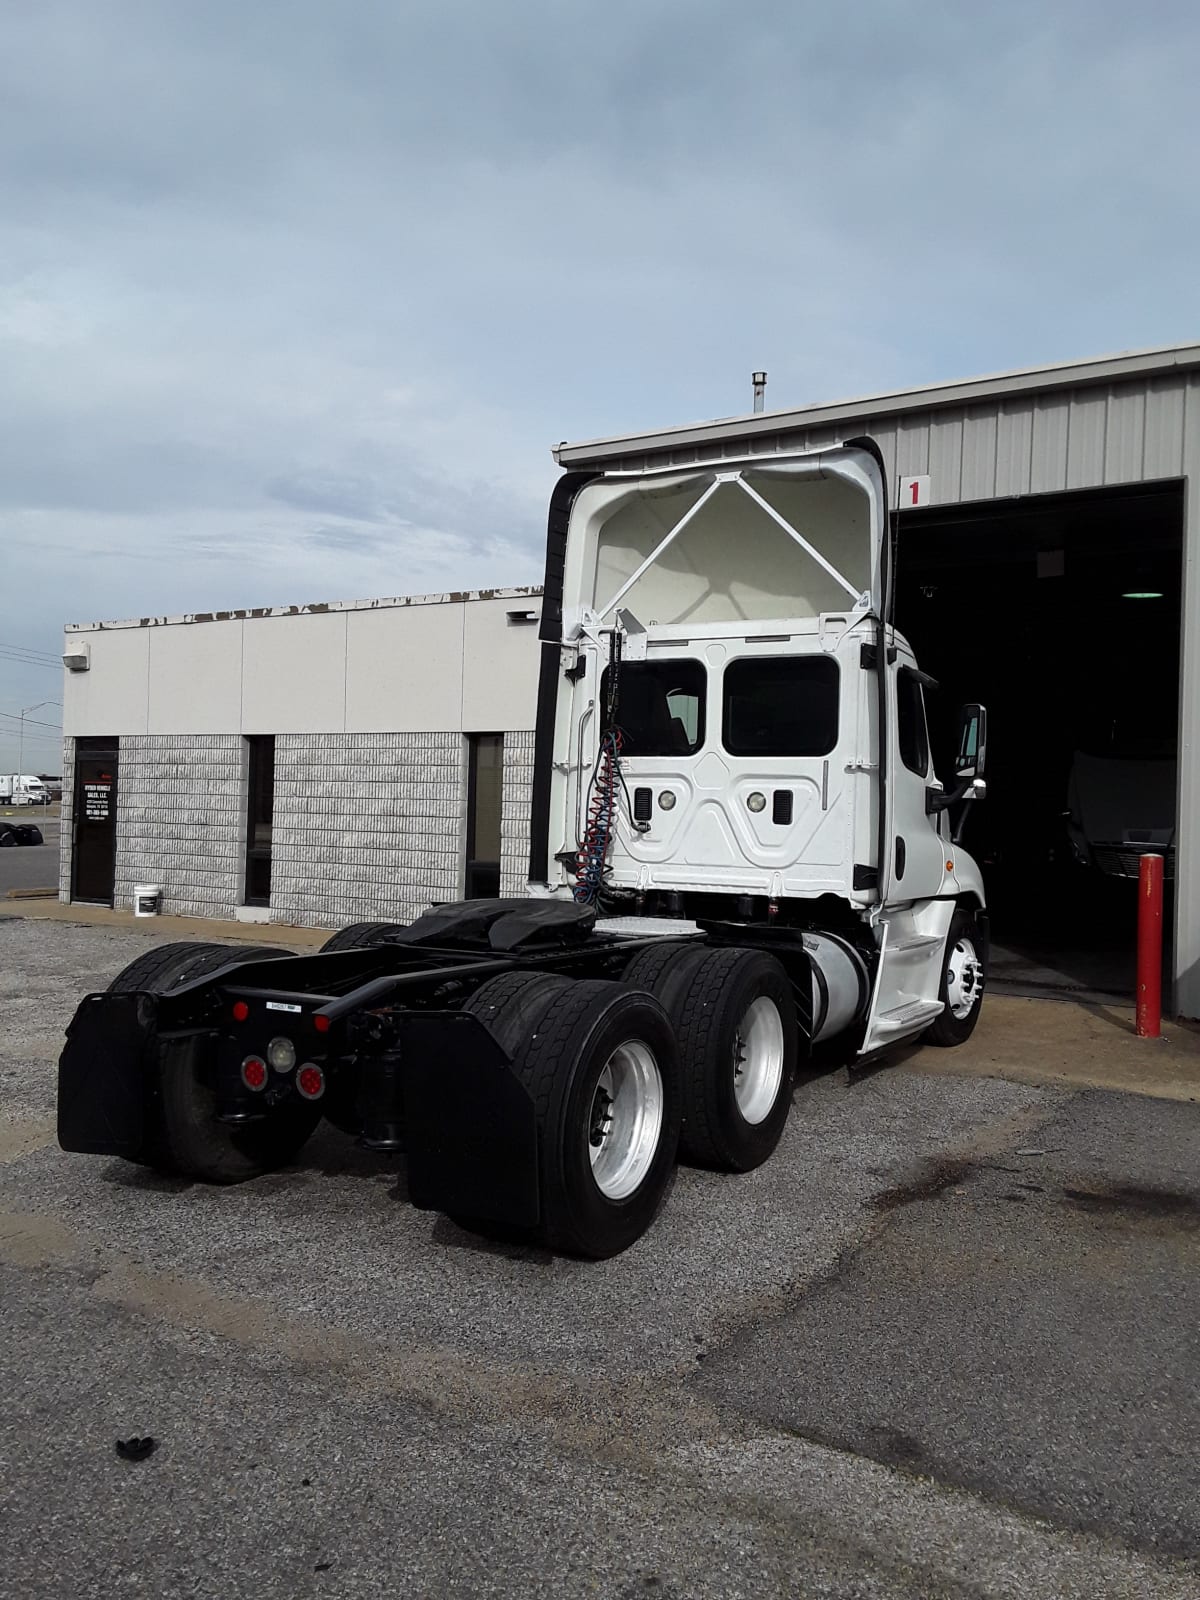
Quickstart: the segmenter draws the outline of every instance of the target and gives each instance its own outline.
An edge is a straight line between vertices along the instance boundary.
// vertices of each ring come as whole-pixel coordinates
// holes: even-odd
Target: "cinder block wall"
[[[466,742],[458,732],[276,737],[271,921],[335,927],[357,920],[411,921],[433,901],[460,898],[463,884],[466,801]]]
[[[72,861],[71,851],[72,845],[75,761],[75,739],[66,736],[63,741],[61,772],[62,776],[62,792],[60,821],[59,900],[64,903],[70,900]]]
[[[230,919],[241,897],[245,838],[245,760],[243,740],[235,734],[122,736],[118,768],[115,906],[129,909],[136,883],[162,884],[164,913]]]
[[[357,920],[413,920],[433,902],[457,899],[463,894],[467,783],[467,741],[458,731],[431,734],[277,735],[270,921],[336,928]],[[243,900],[247,789],[246,743],[238,735],[126,736],[121,737],[118,776],[115,905],[128,910],[136,883],[161,883],[165,913],[230,920]],[[504,735],[501,893],[521,895],[527,876],[534,735],[530,731]],[[74,742],[65,741],[60,897],[69,899]]]
[[[516,896],[524,893],[528,876],[535,734],[531,730],[504,734],[501,839],[501,895]]]

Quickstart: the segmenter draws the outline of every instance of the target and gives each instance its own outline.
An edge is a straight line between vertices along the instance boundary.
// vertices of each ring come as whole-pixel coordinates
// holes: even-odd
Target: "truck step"
[[[944,939],[943,935],[913,935],[887,944],[887,955],[896,953],[928,948],[941,945]]]
[[[911,1031],[935,1019],[943,1010],[942,1002],[935,1000],[915,999],[881,1013],[875,1018],[874,1031],[890,1035]]]

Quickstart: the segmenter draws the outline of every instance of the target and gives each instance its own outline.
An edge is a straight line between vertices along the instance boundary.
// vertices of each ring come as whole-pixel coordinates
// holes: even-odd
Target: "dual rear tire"
[[[236,1184],[292,1162],[321,1121],[321,1107],[298,1098],[272,1110],[263,1120],[234,1128],[217,1120],[215,1090],[205,1064],[201,1039],[194,1036],[160,1043],[155,1114],[142,1164],[220,1185]],[[109,984],[109,992],[164,994],[235,963],[254,962],[288,957],[289,952],[277,948],[182,942],[157,946],[135,959]]]
[[[550,1248],[593,1258],[610,1257],[627,1248],[648,1229],[665,1197],[674,1168],[682,1111],[679,1053],[672,1025],[659,1001],[619,983],[520,973],[503,975],[482,986],[465,1007],[484,1022],[511,1058],[513,1070],[533,1102],[538,1136],[538,1180],[542,1217],[536,1238]],[[473,1219],[458,1217],[460,1225],[488,1234],[497,1230]]]
[[[786,1121],[797,1051],[797,1026],[790,982],[777,959],[760,951],[664,945],[638,952],[619,983],[579,980],[526,972],[505,974],[483,985],[464,1007],[482,1021],[504,1049],[533,1103],[536,1122],[542,1220],[535,1237],[553,1249],[595,1258],[615,1255],[648,1229],[668,1190],[677,1154],[705,1165],[743,1173],[762,1164],[775,1149]],[[490,1235],[503,1231],[477,1219],[458,1217],[460,1225]]]
[[[683,1101],[680,1153],[695,1164],[744,1173],[764,1163],[779,1143],[788,1115],[798,1051],[798,1031],[791,983],[776,957],[750,949],[676,946],[639,952],[626,970],[625,983],[646,989],[660,999],[672,1021],[679,1044]]]

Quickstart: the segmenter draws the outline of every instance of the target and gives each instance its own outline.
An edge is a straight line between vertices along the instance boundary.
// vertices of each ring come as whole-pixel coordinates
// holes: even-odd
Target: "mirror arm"
[[[927,788],[925,809],[927,815],[933,815],[946,810],[963,800],[975,779],[974,775],[963,779],[952,789],[947,791]]]

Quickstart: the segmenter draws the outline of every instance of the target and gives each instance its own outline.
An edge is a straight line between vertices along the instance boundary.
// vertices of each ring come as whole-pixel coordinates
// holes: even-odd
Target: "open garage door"
[[[903,513],[899,524],[895,622],[941,687],[930,706],[945,772],[957,706],[978,698],[989,710],[988,800],[972,810],[964,840],[982,864],[993,914],[994,981],[1019,992],[1128,997],[1133,994],[1137,857],[1147,848],[1167,856],[1167,929],[1172,927],[1179,673],[1183,488],[1176,484],[1043,496]]]

